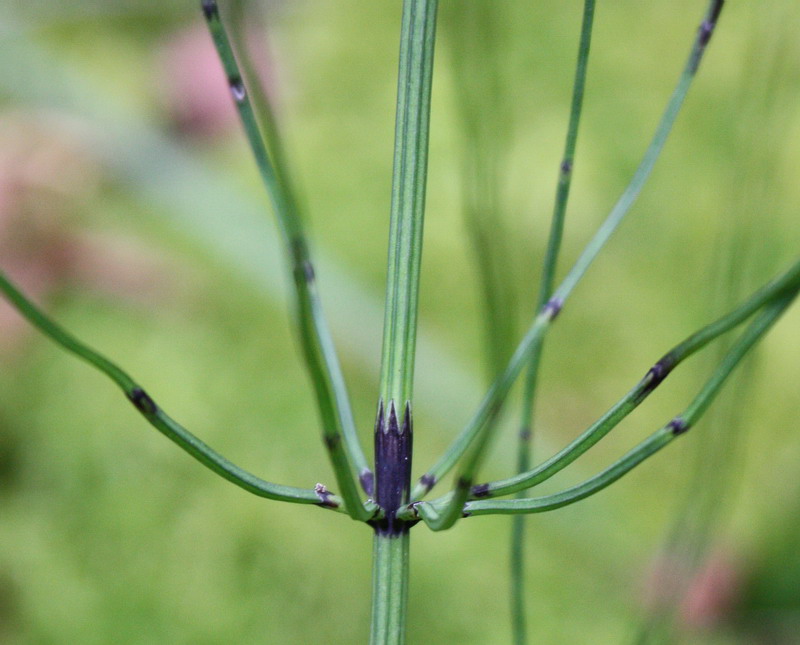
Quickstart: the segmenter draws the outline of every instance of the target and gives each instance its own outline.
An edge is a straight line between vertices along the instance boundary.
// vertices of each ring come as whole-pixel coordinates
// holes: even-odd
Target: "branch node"
[[[321,483],[317,483],[314,488],[316,494],[320,501],[319,506],[331,508],[338,508],[338,504],[331,499],[332,493]]]
[[[678,436],[688,431],[690,426],[684,419],[679,416],[677,416],[669,422],[668,427],[671,431],[674,436]]]

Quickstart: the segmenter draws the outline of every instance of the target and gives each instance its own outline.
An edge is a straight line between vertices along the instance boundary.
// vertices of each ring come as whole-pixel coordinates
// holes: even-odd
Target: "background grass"
[[[101,182],[71,209],[69,228],[127,238],[169,264],[162,274],[168,296],[117,297],[77,284],[62,285],[45,300],[50,311],[72,331],[127,367],[176,418],[236,462],[273,481],[305,486],[331,481],[310,393],[287,316],[283,271],[267,206],[243,138],[235,127],[215,139],[196,140],[177,132],[161,99],[166,90],[159,50],[179,30],[201,21],[193,2],[77,3],[34,2],[3,10],[0,94],[5,122],[24,112],[34,130],[43,113],[78,130]],[[109,382],[33,335],[0,368],[0,639],[9,643],[364,643],[368,633],[371,535],[336,514],[258,500],[213,477],[146,426]],[[665,350],[724,309],[725,299],[745,292],[790,263],[799,245],[800,47],[794,34],[800,9],[778,0],[729,4],[662,160],[632,214],[561,315],[546,350],[539,407],[543,429],[535,448],[541,458],[573,436],[623,394]],[[710,444],[730,474],[711,537],[731,555],[740,578],[737,609],[712,629],[687,631],[680,643],[778,642],[798,624],[800,576],[797,542],[800,478],[797,381],[799,310],[793,308],[745,368],[746,385],[721,405],[742,427],[739,448],[706,438],[726,426],[703,423],[672,448],[594,499],[531,520],[528,584],[531,632],[543,643],[627,643],[641,618],[646,573],[684,504],[697,453]],[[281,117],[309,216],[324,303],[331,314],[362,435],[369,441],[376,397],[388,217],[399,3],[328,0],[274,4],[268,24]],[[635,168],[688,51],[704,3],[683,0],[667,4],[622,1],[599,6],[563,258],[570,262],[615,200]],[[430,464],[478,404],[481,378],[480,302],[459,208],[459,155],[462,150],[446,39],[439,43],[434,92],[417,389],[415,474]],[[579,23],[579,3],[502,2],[501,78],[511,100],[503,193],[510,215],[509,279],[519,295],[518,325],[530,318],[566,121]],[[410,643],[508,643],[506,548],[509,521],[482,517],[435,536],[417,528],[412,547]],[[564,486],[601,468],[680,409],[711,367],[710,358],[696,358],[680,368],[643,409],[555,482]],[[501,477],[513,467],[512,423],[486,470]]]

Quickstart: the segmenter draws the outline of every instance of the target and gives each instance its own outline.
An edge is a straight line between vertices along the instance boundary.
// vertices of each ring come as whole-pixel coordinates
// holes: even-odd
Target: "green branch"
[[[29,322],[61,347],[85,361],[106,375],[122,389],[128,399],[150,424],[209,469],[238,486],[258,496],[274,500],[306,504],[313,504],[347,513],[342,499],[328,492],[324,486],[319,485],[313,490],[275,484],[263,480],[242,469],[229,461],[172,419],[153,400],[129,375],[109,360],[84,344],[49,318],[31,302],[0,271],[0,290],[7,299]]]
[[[473,489],[473,494],[482,497],[494,497],[506,495],[527,489],[548,479],[573,462],[604,437],[647,398],[679,364],[714,340],[742,323],[759,310],[777,299],[800,288],[800,261],[796,261],[788,270],[753,294],[737,308],[688,337],[665,354],[630,391],[585,431],[559,452],[535,468],[507,479],[481,484]]]
[[[483,400],[474,416],[441,457],[420,479],[412,492],[412,500],[420,499],[456,464],[474,444],[479,451],[488,442],[480,436],[492,429],[491,421],[499,412],[514,382],[552,321],[557,315],[589,266],[617,228],[639,195],[661,152],[682,105],[714,28],[723,2],[713,0],[694,42],[688,61],[664,112],[653,139],[648,147],[640,164],[627,188],[554,294],[540,311],[512,357],[505,371],[498,378]],[[458,477],[459,481],[473,478],[474,473],[467,472],[468,465]],[[470,461],[473,466],[480,460],[471,457]]]
[[[331,335],[324,317],[315,282],[315,275],[301,221],[286,181],[281,181],[272,161],[260,129],[232,48],[214,0],[202,0],[202,8],[227,77],[229,86],[257,165],[273,206],[291,265],[297,299],[299,333],[306,362],[315,391],[323,426],[324,441],[343,497],[352,517],[364,521],[370,518],[370,512],[362,504],[353,471],[354,466],[362,483],[372,481],[372,476],[358,438],[343,377]],[[276,138],[274,121],[270,120],[267,132],[273,134],[273,149],[280,150],[280,143]]]
[[[595,0],[585,0],[569,119],[564,150],[559,169],[555,200],[546,254],[544,259],[536,310],[543,308],[550,298],[554,287],[556,269],[563,233],[565,217],[573,173],[578,131],[581,117],[591,41],[595,4]],[[510,559],[512,613],[512,631],[516,645],[524,645],[527,641],[524,605],[524,547],[525,519],[523,515],[513,519],[511,538]],[[518,441],[516,470],[519,474],[530,469],[531,459],[531,443],[534,427],[534,408],[539,370],[543,347],[543,338],[533,349],[522,396],[520,427]],[[524,497],[525,491],[520,489],[517,496]]]
[[[694,426],[711,404],[734,369],[745,355],[766,333],[789,306],[798,293],[795,291],[783,294],[765,307],[736,342],[698,394],[688,407],[619,460],[597,475],[578,485],[556,494],[535,498],[504,500],[479,500],[467,502],[462,508],[463,517],[493,514],[525,514],[549,511],[577,502],[598,492],[616,481],[679,436],[685,433]],[[444,517],[449,513],[456,495],[449,499],[444,499],[433,502],[416,502],[405,508],[400,516],[421,519],[433,530],[441,530]]]
[[[473,501],[464,506],[464,516],[494,514],[511,514],[544,512],[574,503],[598,492],[619,479],[649,457],[694,426],[719,392],[732,371],[754,344],[758,342],[783,313],[796,296],[796,292],[780,298],[766,307],[751,324],[728,353],[701,391],[684,412],[674,418],[614,464],[594,477],[576,486],[556,494],[537,498],[525,499]]]

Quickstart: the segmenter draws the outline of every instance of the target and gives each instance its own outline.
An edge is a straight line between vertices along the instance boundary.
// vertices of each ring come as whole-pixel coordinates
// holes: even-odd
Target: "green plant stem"
[[[342,512],[347,512],[342,499],[329,493],[321,484],[314,490],[274,484],[263,480],[233,464],[171,418],[153,400],[139,384],[124,371],[105,357],[87,346],[49,318],[29,300],[0,271],[0,291],[15,308],[34,326],[46,336],[66,350],[88,363],[106,375],[122,389],[128,399],[149,423],[206,467],[243,489],[258,496],[275,500],[306,504],[314,504]]]
[[[366,521],[371,514],[361,501],[357,483],[353,475],[353,466],[358,472],[361,482],[371,481],[372,476],[358,438],[343,377],[331,335],[324,317],[315,282],[315,275],[301,221],[293,199],[287,192],[288,184],[280,181],[263,138],[237,62],[214,0],[202,0],[202,7],[247,138],[274,209],[290,262],[296,293],[298,327],[305,359],[314,388],[322,421],[324,442],[333,467],[337,482],[350,514],[354,519]],[[275,136],[276,128],[266,130],[273,133],[273,148],[281,149]]]
[[[504,479],[474,486],[471,493],[473,497],[489,498],[511,494],[531,487],[548,479],[573,462],[599,441],[649,396],[679,364],[720,336],[742,323],[760,309],[778,299],[795,292],[800,288],[800,259],[785,272],[758,290],[737,308],[693,334],[673,348],[651,367],[639,383],[585,431],[559,452],[532,470]],[[431,502],[431,507],[439,513],[455,496],[452,492]],[[415,517],[414,512],[408,513],[404,509],[402,517]]]
[[[371,629],[371,645],[402,645],[405,641],[408,590],[409,546],[409,532],[398,535],[376,535],[373,542],[373,600],[373,607]]]
[[[411,409],[412,403],[420,270],[427,170],[428,140],[433,63],[438,2],[434,0],[404,0],[400,44],[397,104],[387,277],[387,293],[381,363],[380,399],[375,429],[376,501],[385,517],[374,523],[373,593],[371,640],[372,645],[402,645],[405,641],[409,560],[409,523],[396,521],[395,510],[407,503],[410,486],[413,429]]]
[[[596,493],[616,481],[649,457],[694,426],[712,402],[736,366],[751,348],[757,343],[784,312],[796,296],[796,292],[781,297],[766,307],[752,322],[730,350],[699,393],[686,409],[611,466],[594,477],[576,486],[556,494],[537,498],[505,500],[485,500],[469,502],[464,507],[465,516],[493,514],[535,513],[552,510],[576,502]]]
[[[721,0],[713,0],[692,47],[689,59],[670,99],[653,138],[629,185],[549,301],[536,317],[511,359],[505,371],[498,378],[483,400],[474,416],[441,457],[422,477],[412,491],[411,499],[420,500],[463,456],[473,445],[481,451],[488,443],[480,436],[492,427],[491,420],[497,415],[521,369],[530,359],[531,353],[551,322],[559,312],[589,266],[617,228],[637,198],[650,174],[665,144],[668,135],[676,119],[714,29],[722,4]],[[458,477],[458,481],[470,479],[475,474],[466,471],[475,467],[479,460],[472,458]],[[464,494],[456,488],[454,499]]]
[[[559,168],[558,181],[547,249],[544,261],[536,310],[541,310],[551,297],[563,232],[565,216],[573,173],[576,145],[582,109],[592,31],[595,4],[594,0],[585,0],[569,120],[563,156]],[[525,517],[521,515],[513,518],[512,523],[510,555],[512,632],[513,641],[517,645],[524,645],[528,642],[524,606],[524,551]],[[517,474],[530,470],[531,458],[531,445],[534,429],[534,408],[539,370],[543,348],[543,338],[533,347],[522,397],[521,416],[516,465]],[[524,489],[516,493],[521,499],[526,494]]]
[[[421,258],[427,167],[429,122],[437,1],[405,0],[402,27],[395,139],[386,299],[382,353],[380,395],[387,408],[392,400],[399,409],[412,399],[418,308],[419,277]]]
[[[762,338],[769,329],[783,313],[797,295],[796,291],[781,296],[767,306],[752,322],[726,355],[699,393],[682,414],[676,416],[620,459],[602,472],[580,484],[556,494],[535,498],[504,500],[480,500],[467,502],[462,509],[463,517],[493,514],[524,514],[550,511],[579,501],[596,493],[610,485],[679,436],[685,433],[694,426],[716,396],[735,367],[758,340]],[[421,518],[434,531],[441,527],[443,514],[448,513],[453,502],[446,501],[437,508],[437,502],[420,502],[411,505],[398,515]]]

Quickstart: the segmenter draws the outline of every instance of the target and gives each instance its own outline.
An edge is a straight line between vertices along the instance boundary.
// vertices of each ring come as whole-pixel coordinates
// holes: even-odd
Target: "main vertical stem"
[[[375,500],[383,511],[383,519],[374,523],[373,604],[371,639],[372,645],[401,645],[405,642],[410,524],[396,519],[395,511],[409,500],[411,470],[412,426],[412,401],[420,268],[427,168],[428,136],[437,0],[404,0],[401,35],[387,280],[387,291],[382,352],[380,394],[375,430]]]

